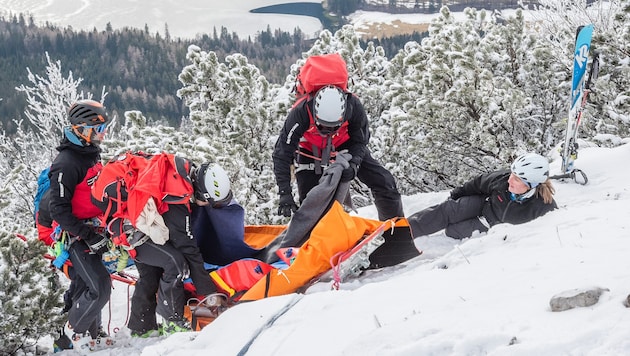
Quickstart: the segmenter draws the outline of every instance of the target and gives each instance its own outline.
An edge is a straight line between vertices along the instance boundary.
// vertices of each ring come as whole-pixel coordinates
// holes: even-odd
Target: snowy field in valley
[[[304,16],[272,14],[251,14],[249,10],[261,7],[285,3],[290,1],[268,0],[239,0],[233,1],[211,0],[190,0],[186,1],[164,0],[111,0],[107,1],[87,0],[0,0],[0,14],[13,13],[22,13],[33,14],[36,23],[49,22],[62,27],[71,26],[75,29],[90,30],[94,28],[100,31],[105,29],[108,22],[115,28],[132,27],[144,29],[147,24],[151,33],[158,32],[164,36],[166,23],[171,37],[194,38],[199,34],[211,34],[216,26],[218,32],[222,26],[227,28],[230,33],[235,32],[242,38],[252,37],[257,33],[266,30],[268,25],[275,29],[291,32],[298,26],[309,39],[315,37],[322,28],[320,21],[314,17]],[[348,21],[354,25],[358,33],[364,33],[369,30],[378,33],[380,28],[372,26],[379,24],[384,28],[398,27],[402,23],[414,26],[429,23],[440,14],[392,14],[377,12],[358,11],[348,16]],[[503,10],[504,15],[512,15],[515,10]],[[317,0],[305,0],[299,2],[321,3]],[[457,13],[455,18],[463,18],[463,13]],[[426,30],[426,26],[411,29]]]
[[[212,34],[215,27],[219,32],[222,26],[227,28],[230,33],[235,32],[242,38],[252,37],[258,32],[265,31],[269,24],[273,30],[278,28],[291,33],[297,26],[310,38],[323,27],[317,18],[305,16],[248,13],[252,9],[288,2],[276,0],[237,0],[233,1],[215,0],[187,0],[183,1],[169,0],[104,0],[0,0],[0,13],[32,13],[37,23],[49,22],[62,27],[71,26],[75,29],[90,30],[95,28],[101,32],[109,22],[113,28],[134,27],[143,29],[147,24],[151,33],[165,34],[165,23],[172,37],[193,38],[198,34]],[[320,3],[320,0],[300,0],[300,2]]]

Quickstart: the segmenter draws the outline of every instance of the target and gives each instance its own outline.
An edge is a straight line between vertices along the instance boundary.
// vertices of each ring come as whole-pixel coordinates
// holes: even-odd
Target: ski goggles
[[[205,189],[198,189],[200,190],[195,189],[194,194],[195,199],[204,202],[208,202],[213,209],[221,208],[229,205],[233,198],[233,194],[231,190],[229,191],[228,195],[224,198],[220,200],[216,200],[212,198],[212,195],[208,193]]]
[[[84,128],[89,129],[94,129],[97,134],[101,134],[105,132],[107,127],[107,124],[105,123],[100,123],[102,124],[94,125],[87,125],[83,126]]]
[[[340,129],[341,125],[333,126],[325,126],[320,124],[316,124],[316,127],[318,131],[321,135],[328,135],[336,133],[339,129]]]

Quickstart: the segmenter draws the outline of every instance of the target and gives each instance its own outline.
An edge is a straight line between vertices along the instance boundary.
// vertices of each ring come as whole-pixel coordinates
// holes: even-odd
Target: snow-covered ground
[[[131,340],[119,331],[117,348],[93,353],[97,355],[243,355],[256,356],[279,355],[472,355],[630,355],[630,310],[621,303],[630,294],[630,224],[627,219],[630,215],[630,169],[624,164],[630,156],[630,143],[613,149],[592,147],[582,149],[575,165],[588,174],[589,183],[584,186],[569,182],[555,182],[558,210],[523,225],[496,225],[487,234],[460,241],[451,239],[440,233],[416,239],[416,245],[424,251],[423,255],[403,265],[380,271],[373,271],[361,280],[343,284],[340,291],[331,291],[328,284],[315,285],[303,296],[295,294],[238,305],[230,309],[202,331],[176,334],[166,338]],[[608,289],[594,306],[553,313],[548,303],[553,296],[562,292],[595,286]],[[122,327],[126,316],[128,288],[122,284],[115,284],[110,329]],[[437,192],[404,197],[405,211],[409,214],[446,199],[448,192]],[[301,299],[269,327],[263,327],[274,314],[296,298]],[[372,206],[359,210],[361,216],[375,218],[376,212]],[[556,154],[552,163],[552,174],[559,170],[559,161]]]

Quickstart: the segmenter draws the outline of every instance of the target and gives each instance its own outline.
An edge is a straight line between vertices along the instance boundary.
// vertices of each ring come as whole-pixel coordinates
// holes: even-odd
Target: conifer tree
[[[112,132],[108,134],[108,139],[101,144],[101,146],[105,153],[103,158],[106,162],[114,156],[128,151],[135,152],[141,151],[150,154],[154,154],[166,152],[178,155],[189,159],[194,162],[198,162],[206,156],[211,148],[206,145],[203,145],[198,141],[191,140],[190,134],[184,131],[170,126],[160,125],[148,125],[148,119],[139,111],[127,111],[125,114],[125,120],[120,130],[114,126]]]
[[[61,313],[61,295],[65,289],[61,286],[55,271],[50,268],[42,256],[45,251],[45,247],[40,241],[32,239],[27,241],[20,240],[11,233],[0,231],[0,295],[0,350],[0,354],[7,355],[14,355],[20,351],[26,354],[36,354],[36,343],[44,336],[53,335],[63,326],[64,319]]]
[[[443,7],[439,18],[432,23],[429,36],[420,46],[408,44],[392,62],[389,95],[399,94],[390,109],[403,152],[393,153],[394,157],[408,157],[399,164],[406,172],[413,172],[414,181],[406,180],[402,190],[408,194],[420,190],[442,190],[458,184],[477,174],[505,167],[508,162],[523,151],[536,151],[544,154],[551,148],[559,135],[553,126],[559,115],[560,100],[554,93],[560,80],[548,71],[559,69],[552,66],[552,58],[543,44],[539,44],[525,31],[524,20],[520,11],[516,16],[498,22],[494,16],[489,17],[485,11],[465,10],[466,20],[456,22],[448,8]]]
[[[179,79],[183,86],[178,91],[178,95],[190,109],[190,123],[192,127],[192,139],[200,144],[205,142],[210,148],[204,161],[219,163],[230,175],[232,189],[238,202],[246,208],[246,221],[251,224],[266,223],[279,220],[273,213],[277,192],[273,176],[271,155],[279,127],[268,82],[256,67],[248,63],[247,58],[240,54],[227,56],[224,63],[219,62],[216,53],[201,51],[197,46],[190,46],[187,57],[191,63],[182,70]]]
[[[566,128],[566,117],[568,113],[571,88],[571,73],[575,48],[575,39],[577,27],[592,23],[594,27],[590,57],[591,61],[597,51],[600,55],[599,79],[595,82],[583,112],[578,138],[593,142],[598,145],[613,146],[621,144],[630,132],[630,103],[629,99],[630,69],[627,59],[630,54],[629,42],[630,44],[630,5],[625,1],[611,1],[602,6],[601,2],[557,0],[541,0],[533,19],[538,25],[535,34],[540,41],[547,42],[552,56],[565,65],[566,80],[558,90],[563,97],[563,106],[562,120],[557,123],[557,129],[563,132]]]

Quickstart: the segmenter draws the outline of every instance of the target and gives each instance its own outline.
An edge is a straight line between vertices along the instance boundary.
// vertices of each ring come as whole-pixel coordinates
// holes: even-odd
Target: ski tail
[[[599,62],[594,60],[587,80],[585,80],[587,66],[593,30],[593,24],[584,26],[580,26],[577,31],[573,64],[573,70],[569,112],[566,133],[564,142],[562,146],[562,173],[567,174],[572,172],[575,159],[577,158],[577,144],[576,140],[582,112],[591,86],[597,78]]]

